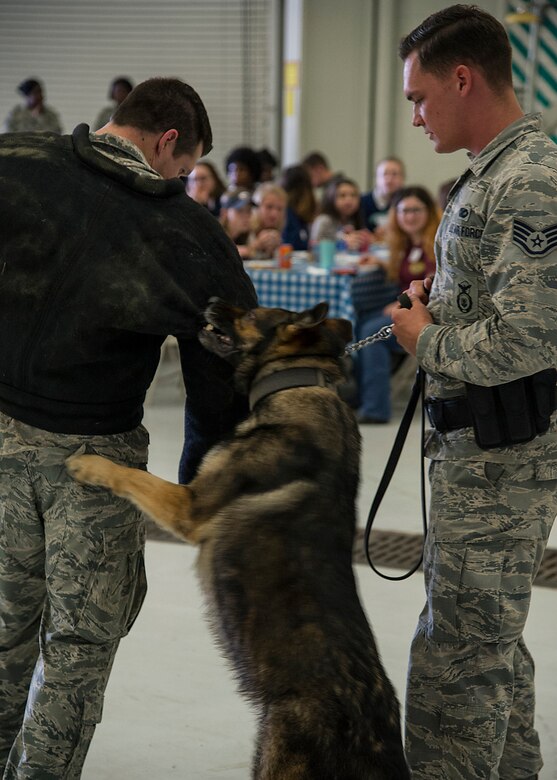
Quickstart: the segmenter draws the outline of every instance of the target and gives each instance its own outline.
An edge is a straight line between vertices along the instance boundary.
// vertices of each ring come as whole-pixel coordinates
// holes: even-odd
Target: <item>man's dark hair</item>
[[[174,156],[193,153],[201,141],[203,146],[202,154],[208,154],[212,148],[212,132],[208,116],[201,98],[192,87],[176,78],[151,78],[137,85],[116,109],[111,119],[118,126],[130,126],[151,133],[163,133],[170,129],[176,129],[179,134],[176,144]]]
[[[310,169],[319,166],[323,166],[329,169],[330,167],[329,163],[326,157],[320,152],[315,151],[310,153],[309,153],[302,159],[300,164],[306,168]]]
[[[459,64],[474,65],[481,69],[484,76],[492,86],[500,88],[512,86],[512,72],[511,68],[512,50],[505,28],[495,17],[474,5],[457,4],[432,14],[400,42],[399,53],[402,60],[406,60],[410,54],[416,51],[421,68],[440,76],[445,74],[450,67]]]

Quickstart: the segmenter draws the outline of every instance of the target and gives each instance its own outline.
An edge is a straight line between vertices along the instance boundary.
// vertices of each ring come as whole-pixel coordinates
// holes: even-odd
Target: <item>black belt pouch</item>
[[[483,449],[487,449],[527,442],[548,430],[551,414],[555,408],[555,389],[557,377],[557,369],[547,369],[530,376],[497,386],[489,387],[466,384],[466,391],[476,442]]]

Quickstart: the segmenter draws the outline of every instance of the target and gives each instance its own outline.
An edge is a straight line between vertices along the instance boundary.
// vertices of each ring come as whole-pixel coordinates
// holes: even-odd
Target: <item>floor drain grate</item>
[[[423,540],[422,535],[378,530],[373,530],[370,537],[370,552],[374,566],[400,569],[409,571],[420,557]],[[557,549],[548,548],[546,552],[536,579],[535,584],[546,587],[557,588]],[[152,521],[147,518],[146,522],[147,538],[151,540],[181,542],[177,538],[161,529]],[[354,563],[367,565],[364,549],[364,533],[363,529],[357,529],[354,548]]]
[[[420,557],[423,540],[422,534],[413,534],[375,530],[370,535],[369,547],[371,558],[375,566],[381,566],[398,569],[410,570]],[[535,582],[539,586],[557,588],[557,549],[547,548]],[[364,549],[364,530],[358,529],[356,536],[354,548],[354,563],[368,565]]]

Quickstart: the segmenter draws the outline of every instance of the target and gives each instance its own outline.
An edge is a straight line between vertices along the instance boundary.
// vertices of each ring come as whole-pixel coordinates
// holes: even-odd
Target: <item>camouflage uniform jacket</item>
[[[35,115],[25,106],[15,106],[6,119],[2,128],[3,132],[54,132],[59,134],[63,132],[61,122],[57,112],[48,106],[44,106],[43,110],[39,115]]]
[[[187,196],[179,179],[169,181],[141,176],[103,155],[91,145],[87,125],[79,125],[71,136],[11,134],[0,137],[0,411],[24,423],[56,433],[93,435],[118,433],[132,429],[141,422],[143,398],[157,367],[162,342],[169,333],[178,337],[187,395],[186,447],[191,457],[189,475],[206,449],[230,430],[247,408],[232,388],[231,367],[202,348],[197,338],[202,312],[209,298],[215,295],[247,307],[256,305],[255,292],[234,246],[213,216]]]
[[[436,239],[437,269],[428,307],[435,324],[426,326],[418,338],[417,360],[428,374],[427,396],[446,398],[464,394],[463,382],[492,387],[557,365],[557,147],[540,129],[540,117],[528,115],[512,123],[472,159],[469,167],[454,185]],[[436,458],[467,458],[508,462],[539,457],[557,463],[557,428],[554,416],[550,431],[528,443],[486,452],[476,447],[470,427],[445,434],[431,433],[427,454]]]

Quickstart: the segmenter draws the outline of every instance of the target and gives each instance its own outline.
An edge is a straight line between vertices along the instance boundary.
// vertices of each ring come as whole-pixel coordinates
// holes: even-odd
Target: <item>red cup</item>
[[[292,260],[293,246],[289,244],[281,244],[278,249],[278,267],[282,269],[291,269],[292,265]]]

